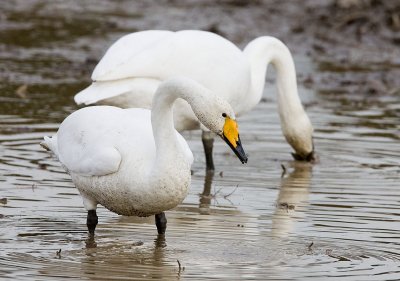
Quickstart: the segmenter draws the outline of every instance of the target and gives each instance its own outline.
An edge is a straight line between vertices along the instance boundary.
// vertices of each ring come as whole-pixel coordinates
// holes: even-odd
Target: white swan
[[[156,215],[156,223],[159,234],[164,234],[166,227],[166,220],[163,211],[174,208],[186,197],[191,178],[190,168],[193,160],[193,156],[185,140],[174,128],[172,107],[176,99],[181,98],[187,101],[202,124],[225,140],[243,163],[248,161],[242,148],[234,112],[229,104],[195,81],[185,78],[172,78],[160,84],[154,96],[152,112],[146,109],[125,109],[109,106],[98,106],[83,108],[73,113],[62,122],[56,135],[50,138],[46,136],[41,145],[55,154],[71,177],[83,198],[84,205],[88,212],[87,224],[89,233],[93,234],[98,221],[96,211],[97,203],[118,214],[142,216]]]
[[[222,37],[210,32],[189,30],[176,32],[151,30],[133,33],[122,37],[110,47],[95,69],[92,75],[93,84],[75,96],[75,101],[79,104],[90,104],[99,102],[105,104],[110,104],[125,108],[130,107],[140,107],[151,108],[152,97],[159,83],[171,76],[180,75],[192,78],[219,95],[230,103],[238,116],[252,109],[261,99],[264,87],[267,67],[270,62],[277,70],[278,106],[282,130],[286,139],[295,151],[294,158],[298,160],[310,160],[314,158],[312,137],[313,129],[310,121],[304,110],[298,95],[295,67],[290,51],[282,42],[273,37],[265,36],[254,39],[242,51],[229,41]],[[179,101],[175,106],[174,113],[175,125],[178,131],[195,129],[199,128],[199,122],[187,104]],[[206,155],[207,169],[214,170],[212,155],[213,135],[208,133],[203,127],[202,138]]]

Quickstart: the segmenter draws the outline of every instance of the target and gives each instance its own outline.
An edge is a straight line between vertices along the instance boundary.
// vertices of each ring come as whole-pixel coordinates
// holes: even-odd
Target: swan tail
[[[74,100],[79,105],[83,104],[84,105],[88,105],[93,104],[105,99],[112,98],[121,94],[129,90],[125,87],[121,87],[116,81],[106,81],[104,82],[93,82],[91,85],[75,95]]]
[[[124,94],[133,94],[136,96],[132,96],[127,100],[122,98],[120,102],[105,102],[124,107],[135,107],[139,106],[143,107],[145,105],[150,106],[152,98],[157,87],[160,82],[158,79],[148,78],[129,78],[125,79],[104,81],[95,81],[88,87],[75,95],[74,100],[79,105],[81,104],[88,105],[100,102],[104,100],[112,99],[120,96]],[[142,99],[149,100],[150,104],[143,104],[143,102],[138,102]],[[120,105],[121,102],[126,103]]]
[[[57,135],[55,135],[52,137],[44,136],[44,141],[40,142],[40,146],[46,150],[48,151],[52,151],[54,154],[58,156],[57,138]]]

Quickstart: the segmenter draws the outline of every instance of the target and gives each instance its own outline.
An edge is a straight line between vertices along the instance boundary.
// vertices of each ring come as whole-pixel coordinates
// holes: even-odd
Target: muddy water
[[[109,15],[118,25],[97,23],[91,16],[82,21],[54,18],[48,20],[48,5],[25,6],[6,1],[1,14],[7,19],[0,32],[1,38],[0,66],[2,70],[0,98],[0,279],[21,280],[60,280],[71,278],[82,280],[154,280],[246,280],[320,280],[326,276],[344,280],[394,280],[400,278],[399,169],[400,150],[398,97],[389,93],[377,96],[357,92],[350,94],[335,88],[320,90],[310,89],[300,85],[301,94],[315,128],[315,144],[320,160],[314,165],[291,161],[290,149],[282,137],[276,111],[274,85],[268,81],[263,101],[249,114],[240,118],[241,138],[249,157],[249,163],[242,166],[222,141],[216,141],[215,156],[217,170],[213,178],[205,177],[203,154],[198,132],[184,133],[195,155],[192,183],[189,195],[181,205],[167,213],[168,229],[166,239],[157,237],[153,218],[121,217],[99,207],[99,223],[95,240],[88,240],[85,227],[86,214],[77,191],[58,163],[38,146],[41,137],[56,132],[59,122],[77,108],[72,101],[73,94],[86,85],[93,65],[90,55],[99,56],[109,43],[100,34],[106,33],[115,38],[123,31],[121,23],[133,24],[136,19],[124,19],[121,10]],[[295,56],[299,75],[305,76],[321,70],[306,57]],[[113,9],[113,5],[103,0],[94,10]],[[23,21],[29,11],[31,21]],[[84,48],[91,41],[90,49]],[[62,2],[53,2],[62,7]]]

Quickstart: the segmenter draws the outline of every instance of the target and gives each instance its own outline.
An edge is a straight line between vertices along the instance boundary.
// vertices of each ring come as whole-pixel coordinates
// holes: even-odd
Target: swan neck
[[[251,66],[252,95],[254,105],[260,101],[263,93],[265,82],[265,78],[268,65],[272,64],[276,72],[276,80],[278,91],[278,105],[281,118],[285,119],[290,114],[304,111],[299,98],[297,87],[295,65],[291,54],[288,48],[279,40],[273,37],[266,36],[257,38],[249,43],[243,51],[248,58]]]
[[[254,40],[245,48],[244,52],[248,57],[251,63],[252,95],[254,105],[260,101],[263,91],[267,66],[271,63],[274,67],[276,72],[276,76],[278,108],[282,131],[286,139],[296,152],[296,154],[303,158],[307,158],[313,150],[312,134],[313,130],[312,125],[302,106],[298,93],[295,66],[292,56],[286,45],[275,37],[260,37]]]
[[[192,96],[191,89],[182,84],[178,82],[165,82],[160,85],[154,96],[152,104],[151,118],[156,150],[156,159],[150,176],[155,177],[159,176],[161,177],[167,173],[168,175],[171,169],[183,171],[186,170],[190,170],[191,161],[187,157],[187,153],[181,142],[178,138],[177,132],[174,127],[173,112],[173,105],[177,98],[181,98],[192,104]]]
[[[173,109],[172,111],[173,104],[177,98],[176,94],[164,92],[156,94],[153,100],[151,115],[152,126],[156,149],[156,159],[152,171],[151,176],[154,177],[157,175],[162,176],[166,171],[169,166],[175,166],[170,163],[179,164],[184,159],[181,147],[180,147],[174,126],[173,119]]]

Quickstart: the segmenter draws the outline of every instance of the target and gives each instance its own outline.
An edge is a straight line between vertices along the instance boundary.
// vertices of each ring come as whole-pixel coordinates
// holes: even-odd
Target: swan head
[[[291,154],[295,160],[312,162],[316,161],[316,155],[314,151],[313,134],[313,128],[309,119],[305,112],[303,112],[296,115],[296,118],[291,120],[282,122],[282,129],[285,137],[287,141],[292,147],[296,152]]]
[[[188,102],[197,118],[205,127],[222,138],[231,148],[242,163],[247,163],[247,156],[243,149],[239,135],[239,131],[234,112],[230,104],[226,101],[199,83],[191,79],[184,77],[173,77],[161,83],[153,99],[153,111],[159,97],[158,96],[166,95],[173,103],[177,98],[181,98],[187,102]]]
[[[235,114],[232,108],[229,103],[215,95],[210,95],[207,99],[203,99],[203,102],[201,108],[193,108],[194,113],[203,125],[213,132],[218,135],[226,142],[236,155],[243,164],[247,162],[248,158],[242,146],[239,133],[238,125],[236,121]]]

